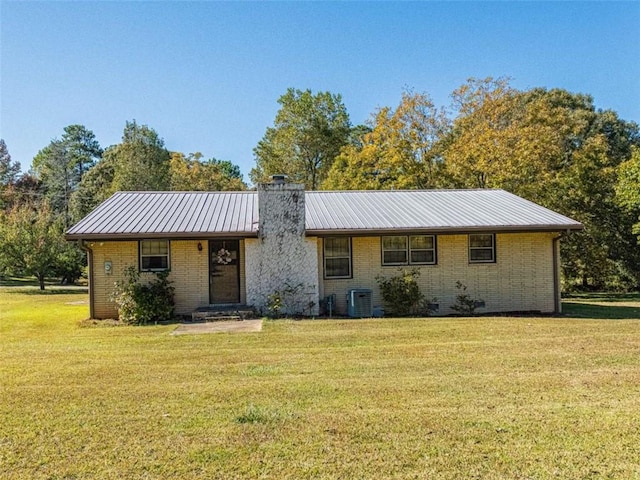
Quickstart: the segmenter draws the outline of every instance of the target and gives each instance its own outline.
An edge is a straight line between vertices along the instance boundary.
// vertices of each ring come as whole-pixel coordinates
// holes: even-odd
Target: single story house
[[[367,316],[383,304],[376,277],[398,275],[398,268],[419,268],[419,284],[426,297],[437,299],[439,315],[452,314],[457,295],[456,282],[463,283],[472,297],[485,301],[479,312],[560,312],[559,240],[565,233],[583,228],[578,222],[502,190],[362,191],[305,191],[303,186],[278,179],[258,186],[256,191],[230,192],[117,192],[66,232],[66,239],[76,241],[88,251],[91,318],[109,318],[118,315],[110,298],[116,281],[121,280],[125,267],[134,265],[143,273],[168,270],[175,289],[176,313],[188,314],[201,307],[221,305],[248,305],[264,312],[269,296],[277,292],[288,294],[288,314],[318,315],[329,298],[333,314]]]

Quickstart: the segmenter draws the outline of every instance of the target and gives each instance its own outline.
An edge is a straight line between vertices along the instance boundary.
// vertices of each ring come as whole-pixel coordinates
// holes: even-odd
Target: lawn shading
[[[640,302],[640,292],[574,292],[574,293],[563,295],[563,299],[568,300],[573,300],[591,302]]]
[[[568,317],[577,318],[610,320],[629,319],[640,319],[640,307],[619,305],[620,304],[598,304],[587,302],[581,302],[563,301],[563,314]]]
[[[563,299],[563,315],[575,318],[608,319],[640,319],[640,296],[637,292],[631,293],[580,293],[570,295]]]
[[[39,291],[39,281],[34,277],[20,277],[0,276],[0,288],[5,287],[24,287],[29,290],[36,286]],[[86,279],[81,279],[80,283],[84,283],[84,285],[64,285],[60,283],[60,279],[56,278],[47,278],[45,281],[45,285],[47,289],[51,287],[55,289],[64,288],[68,287],[70,290],[74,290],[78,288],[83,288],[87,290]]]
[[[88,315],[88,305],[73,305],[82,296],[75,293],[36,296],[0,289],[0,477],[4,479],[112,479],[187,478],[191,479],[410,478],[448,479],[471,478],[638,478],[640,451],[638,413],[640,409],[640,321],[534,317],[265,321],[262,333],[170,336],[176,325],[105,328],[80,327]]]

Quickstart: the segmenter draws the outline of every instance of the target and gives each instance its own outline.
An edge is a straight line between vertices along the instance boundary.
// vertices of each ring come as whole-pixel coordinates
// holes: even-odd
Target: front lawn
[[[0,477],[4,479],[71,479],[394,478],[458,479],[463,478],[640,478],[640,315],[622,320],[571,318],[447,318],[439,319],[266,321],[261,333],[170,336],[176,325],[141,327],[81,327],[79,322],[89,314],[84,291],[39,295],[17,287],[0,289]]]

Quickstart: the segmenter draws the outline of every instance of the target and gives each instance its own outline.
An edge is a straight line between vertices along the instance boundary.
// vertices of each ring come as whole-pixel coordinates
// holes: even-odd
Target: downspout
[[[93,251],[88,244],[87,245],[83,239],[78,240],[78,245],[81,249],[87,253],[87,259],[89,272],[89,276],[88,280],[89,286],[88,290],[89,292],[90,319],[95,318],[94,311],[94,291],[93,287],[94,283]]]
[[[559,256],[559,245],[560,239],[564,236],[561,231],[558,236],[554,237],[552,241],[553,259],[553,277],[554,299],[554,313],[559,314],[562,312],[560,279],[559,264],[558,258]]]

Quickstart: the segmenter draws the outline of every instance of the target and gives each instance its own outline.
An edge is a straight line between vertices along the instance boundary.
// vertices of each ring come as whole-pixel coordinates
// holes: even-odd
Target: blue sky
[[[206,158],[214,157],[238,164],[246,177],[254,164],[253,149],[273,121],[278,108],[277,99],[290,87],[342,94],[353,124],[363,123],[377,107],[398,105],[403,87],[429,93],[437,105],[448,106],[450,93],[469,77],[508,76],[516,88],[555,87],[592,95],[598,108],[616,110],[623,119],[640,122],[640,2],[328,2],[290,3],[268,2],[56,2],[0,0],[0,137],[5,139],[12,157],[27,169],[34,155],[53,138],[62,136],[64,126],[79,123],[94,131],[103,148],[119,142],[127,119],[154,127],[171,151],[202,152]]]

